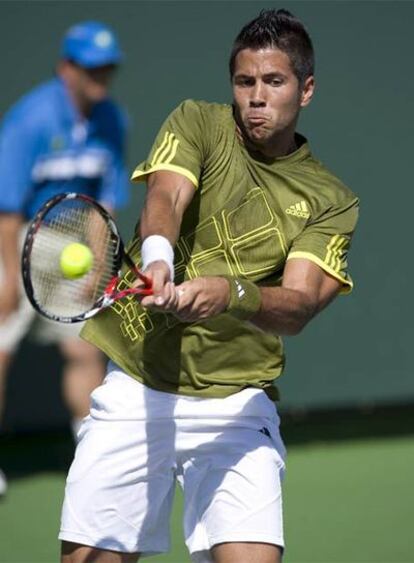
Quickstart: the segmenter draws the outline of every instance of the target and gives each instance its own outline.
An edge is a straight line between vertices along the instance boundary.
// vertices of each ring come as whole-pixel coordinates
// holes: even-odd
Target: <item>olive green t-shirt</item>
[[[169,170],[186,176],[194,185],[195,195],[184,215],[179,238],[175,248],[175,282],[210,275],[231,275],[250,280],[261,285],[276,285],[281,283],[285,262],[293,258],[308,258],[341,282],[344,294],[353,288],[347,269],[347,255],[358,212],[358,201],[354,194],[312,156],[306,140],[297,135],[298,150],[285,157],[270,159],[248,151],[238,136],[231,106],[186,100],[167,119],[160,130],[147,160],[138,166],[132,176],[134,181],[143,181],[152,171]],[[270,397],[278,396],[273,381],[282,373],[284,362],[282,342],[278,335],[263,332],[250,323],[224,313],[204,321],[188,324],[180,322],[171,314],[156,313],[143,309],[135,297],[127,297],[87,322],[81,335],[100,348],[130,375],[154,389],[194,396],[223,397],[250,386],[266,389]],[[140,264],[140,242],[136,236],[127,247],[133,258]],[[126,272],[120,286],[126,288],[133,280],[133,274]]]

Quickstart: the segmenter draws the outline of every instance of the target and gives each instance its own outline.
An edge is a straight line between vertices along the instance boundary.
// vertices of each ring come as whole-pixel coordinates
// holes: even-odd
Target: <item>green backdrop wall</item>
[[[349,261],[356,286],[352,296],[340,298],[298,336],[286,340],[288,358],[286,371],[281,381],[284,408],[298,408],[408,401],[414,400],[414,381],[411,361],[412,339],[411,321],[413,308],[411,286],[413,274],[411,248],[414,201],[412,188],[414,79],[412,71],[412,24],[414,20],[414,3],[393,1],[337,2],[307,0],[302,2],[204,1],[0,2],[0,51],[2,55],[0,109],[2,114],[16,98],[53,72],[62,33],[70,24],[83,19],[100,19],[112,25],[119,35],[127,58],[116,80],[114,94],[128,109],[131,125],[128,161],[130,169],[146,155],[154,135],[164,118],[182,99],[190,97],[212,101],[231,101],[227,63],[231,43],[241,26],[265,7],[286,7],[302,18],[312,35],[317,55],[317,93],[311,105],[303,114],[299,128],[310,140],[314,153],[349,185],[361,197],[361,220]],[[124,236],[130,235],[142,202],[143,187],[133,185],[130,206],[120,214]],[[31,359],[27,351],[27,359],[19,358],[19,377],[30,377],[24,362]],[[56,370],[56,358],[46,362],[47,370]]]

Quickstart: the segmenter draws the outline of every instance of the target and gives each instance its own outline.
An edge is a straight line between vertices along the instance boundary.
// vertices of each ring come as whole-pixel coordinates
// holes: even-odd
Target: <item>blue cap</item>
[[[94,68],[114,64],[119,64],[123,57],[116,37],[111,28],[97,21],[86,21],[72,26],[66,33],[62,42],[61,54],[62,58],[71,60],[84,68]]]

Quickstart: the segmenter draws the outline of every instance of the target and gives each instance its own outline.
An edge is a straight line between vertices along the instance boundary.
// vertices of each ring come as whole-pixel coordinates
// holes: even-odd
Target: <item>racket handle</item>
[[[152,281],[140,271],[138,267],[127,253],[124,253],[124,258],[126,262],[129,267],[141,281],[143,281],[147,289],[152,287]]]
[[[152,287],[152,281],[140,271],[136,265],[135,264],[133,269],[137,277],[142,281],[143,281],[147,289]]]

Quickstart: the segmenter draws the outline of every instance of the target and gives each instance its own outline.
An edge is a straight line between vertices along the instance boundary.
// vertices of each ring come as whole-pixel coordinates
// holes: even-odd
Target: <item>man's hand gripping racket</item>
[[[126,252],[115,222],[106,210],[89,196],[73,193],[57,195],[46,202],[29,226],[22,253],[22,272],[25,289],[29,300],[35,309],[47,318],[66,323],[72,323],[85,320],[93,316],[116,301],[130,295],[147,296],[153,294],[151,280],[139,271],[133,260]],[[85,273],[75,277],[64,275],[62,268],[62,252],[74,243],[78,243],[89,249],[92,254],[92,260]],[[140,280],[140,285],[135,288],[130,282],[118,290],[121,279],[121,269],[124,262],[136,280]]]

